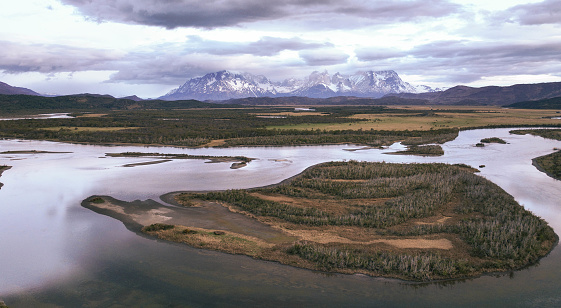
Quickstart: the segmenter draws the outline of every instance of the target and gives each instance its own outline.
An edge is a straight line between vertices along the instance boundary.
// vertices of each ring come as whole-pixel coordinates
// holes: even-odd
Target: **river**
[[[399,162],[431,162],[464,163],[481,169],[481,175],[501,186],[526,208],[544,219],[561,235],[561,182],[550,178],[532,166],[531,158],[552,153],[554,148],[561,148],[561,142],[530,136],[509,135],[509,129],[463,131],[456,140],[444,144],[445,156],[425,157],[383,154],[404,148],[397,143],[388,149],[362,149],[353,145],[211,149],[184,149],[180,148],[78,145],[42,141],[0,140],[0,152],[34,150],[58,153],[0,154],[0,165],[14,166],[0,177],[3,186],[0,190],[0,296],[10,307],[50,307],[54,306],[123,307],[142,306],[153,307],[281,307],[285,306],[338,307],[414,306],[419,307],[489,307],[493,306],[526,307],[561,306],[561,249],[557,248],[537,265],[520,271],[466,280],[423,284],[355,275],[330,274],[300,269],[246,257],[196,249],[140,236],[126,229],[121,222],[82,208],[80,202],[90,195],[108,195],[126,201],[154,199],[167,192],[183,190],[206,190],[255,187],[276,183],[300,172],[311,165],[332,160],[353,160]],[[230,169],[230,163],[210,163],[200,160],[176,160],[159,164],[123,167],[127,164],[158,160],[147,158],[105,157],[105,153],[118,153],[127,151],[251,157],[257,159],[240,169]],[[485,137],[500,137],[509,144],[489,144],[482,148],[473,146]]]

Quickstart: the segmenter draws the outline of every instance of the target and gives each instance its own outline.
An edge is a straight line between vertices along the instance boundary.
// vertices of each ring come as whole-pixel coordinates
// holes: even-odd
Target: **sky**
[[[304,78],[314,71],[347,74],[371,70],[394,70],[410,84],[437,87],[450,87],[461,84],[475,87],[561,81],[561,0],[275,0],[1,0],[0,5],[0,81],[46,94],[101,93],[119,97],[135,95],[145,98],[156,98],[181,85],[191,78],[222,70],[261,74],[276,82],[292,77]]]

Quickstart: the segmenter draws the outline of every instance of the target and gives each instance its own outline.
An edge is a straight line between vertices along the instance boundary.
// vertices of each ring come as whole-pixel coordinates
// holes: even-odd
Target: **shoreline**
[[[0,166],[0,177],[1,177],[3,172],[8,170],[12,168],[11,166]],[[4,184],[1,181],[0,184],[0,190]]]
[[[538,170],[543,173],[544,173],[551,178],[557,180],[561,181],[561,178],[559,178],[554,175],[546,170],[541,166],[537,160],[541,157],[543,157],[544,156],[540,156],[532,159],[532,165]]]

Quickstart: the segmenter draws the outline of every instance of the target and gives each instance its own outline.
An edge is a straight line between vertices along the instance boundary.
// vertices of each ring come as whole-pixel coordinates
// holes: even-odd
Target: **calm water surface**
[[[517,272],[446,283],[420,284],[355,275],[334,275],[293,268],[274,263],[167,243],[140,236],[127,230],[121,222],[80,207],[81,200],[94,194],[109,195],[121,200],[154,199],[169,191],[247,188],[272,184],[294,175],[314,164],[334,160],[354,160],[400,162],[431,162],[464,163],[476,167],[485,165],[480,174],[498,184],[528,209],[547,220],[557,233],[561,234],[561,182],[550,178],[532,166],[531,159],[552,152],[561,142],[530,136],[509,135],[508,129],[462,131],[457,139],[444,145],[445,156],[434,158],[382,154],[403,148],[396,144],[391,149],[348,151],[360,147],[351,146],[268,147],[224,149],[197,149],[85,146],[38,141],[0,140],[0,151],[31,150],[71,153],[27,154],[0,154],[0,165],[14,166],[0,177],[0,182],[5,184],[0,190],[0,297],[12,307],[48,306],[129,307],[133,306],[158,307],[228,307],[247,306],[274,307],[294,305],[321,306],[389,307],[400,306],[433,307],[484,307],[499,306],[532,307],[561,306],[561,249],[557,248],[538,265]],[[126,168],[124,164],[151,161],[145,158],[106,158],[105,153],[126,151],[194,154],[201,155],[242,155],[255,158],[246,168],[232,170],[229,163],[213,164],[198,160],[183,160]],[[501,137],[509,144],[490,144],[483,148],[473,146],[485,137]]]

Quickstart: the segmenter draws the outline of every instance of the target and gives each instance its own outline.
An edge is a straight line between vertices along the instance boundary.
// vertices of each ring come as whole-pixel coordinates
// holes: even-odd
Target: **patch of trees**
[[[561,109],[561,97],[553,97],[555,98],[551,98],[531,101],[526,101],[514,103],[506,106],[505,107],[517,108],[522,109]]]

